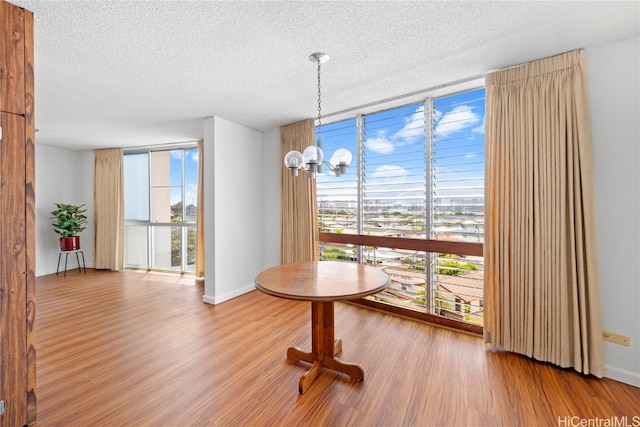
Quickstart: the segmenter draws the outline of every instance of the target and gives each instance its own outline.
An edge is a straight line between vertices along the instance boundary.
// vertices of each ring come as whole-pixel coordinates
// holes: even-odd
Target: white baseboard
[[[204,303],[215,305],[215,298],[205,294],[202,299]]]
[[[214,296],[207,295],[203,295],[203,302],[215,305],[249,292],[255,290],[255,285],[252,284],[243,288],[237,289],[222,295]]]
[[[605,377],[621,382],[637,387],[640,387],[640,373],[634,372],[619,368],[609,365],[605,365]]]

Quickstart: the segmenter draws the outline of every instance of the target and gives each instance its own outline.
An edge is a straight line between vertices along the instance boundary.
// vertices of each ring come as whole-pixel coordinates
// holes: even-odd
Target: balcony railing
[[[163,271],[171,271],[185,273],[193,273],[195,269],[196,223],[151,223],[140,221],[128,221],[125,225],[125,268],[147,269]]]
[[[319,232],[319,238],[321,259],[366,263],[382,269],[391,277],[391,284],[386,290],[357,302],[366,306],[475,333],[482,333],[484,300],[483,295],[484,274],[483,253],[483,243],[465,242],[337,233]]]

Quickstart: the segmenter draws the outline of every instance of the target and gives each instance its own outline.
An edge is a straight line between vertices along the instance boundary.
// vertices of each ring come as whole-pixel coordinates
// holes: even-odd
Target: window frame
[[[188,252],[189,230],[196,232],[198,218],[193,222],[185,221],[186,206],[185,197],[186,188],[185,171],[185,152],[189,150],[198,150],[197,141],[193,142],[136,148],[123,150],[123,156],[141,154],[147,154],[148,189],[147,194],[149,199],[147,203],[149,220],[131,219],[125,218],[124,224],[125,228],[125,263],[127,259],[126,252],[126,231],[129,226],[146,227],[146,256],[145,265],[137,265],[125,264],[125,268],[140,269],[151,271],[173,272],[183,274],[195,274],[195,269],[189,269],[188,258]],[[153,192],[151,164],[152,152],[169,152],[177,150],[182,151],[180,164],[181,182],[180,186],[182,205],[182,220],[178,222],[154,222],[153,217]],[[154,231],[156,227],[169,228],[179,227],[181,244],[180,268],[157,268],[155,261],[155,246]],[[172,187],[169,179],[169,190]]]
[[[330,232],[319,231],[319,244],[353,245],[357,250],[356,262],[363,263],[363,248],[366,246],[383,247],[421,251],[431,254],[445,253],[483,257],[483,243],[455,242],[433,239],[433,234],[425,235],[425,239],[409,239],[401,237],[370,236],[365,234],[364,224],[363,183],[365,166],[363,153],[364,147],[363,134],[364,114],[359,114],[354,117],[346,118],[325,124],[325,126],[356,118],[357,136],[355,161],[357,185],[357,204],[356,208],[357,234],[338,234]],[[432,233],[433,217],[433,198],[430,193],[432,175],[431,170],[433,129],[431,118],[434,112],[434,102],[436,98],[447,97],[478,90],[484,89],[484,85],[457,91],[452,91],[424,97],[421,101],[424,106],[425,156],[425,232]],[[425,304],[425,313],[366,299],[355,300],[355,303],[379,310],[459,329],[481,335],[484,327],[436,315],[432,298],[427,297]],[[428,283],[428,294],[435,293],[432,271],[429,270],[431,263],[426,261],[426,275]],[[367,114],[396,109],[411,105],[418,105],[417,101],[371,112]],[[320,213],[318,219],[320,223]]]

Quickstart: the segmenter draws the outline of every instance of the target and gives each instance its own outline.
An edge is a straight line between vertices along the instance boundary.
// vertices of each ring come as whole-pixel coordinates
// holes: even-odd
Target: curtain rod
[[[476,80],[478,80],[485,77],[485,74],[475,76],[438,85],[412,92],[368,103],[331,113],[321,116],[321,118],[326,118],[346,113],[387,103],[433,91],[443,88],[470,82]]]

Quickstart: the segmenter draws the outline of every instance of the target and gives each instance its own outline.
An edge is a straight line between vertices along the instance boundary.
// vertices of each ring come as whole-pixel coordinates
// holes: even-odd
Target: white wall
[[[588,87],[592,128],[600,274],[603,315],[603,326],[605,330],[630,336],[630,347],[605,342],[606,376],[627,383],[640,387],[640,271],[638,267],[640,263],[640,174],[640,135],[639,128],[640,108],[639,81],[640,77],[639,38],[631,39],[586,49]]]
[[[278,265],[280,264],[280,241],[281,237],[280,228],[280,182],[281,176],[284,166],[281,160],[280,153],[280,134],[279,129],[273,129],[263,133],[262,139],[263,155],[262,197],[263,221],[262,225],[263,233],[263,267],[266,268]]]
[[[51,225],[51,211],[55,209],[54,203],[85,204],[87,208],[88,223],[86,229],[80,234],[81,244],[85,257],[87,267],[93,266],[93,152],[78,152],[38,144],[36,139],[35,150],[35,193],[36,277],[56,272],[59,249],[56,235]],[[75,257],[69,257],[69,264],[72,268],[76,266]]]
[[[259,132],[218,117],[205,119],[204,126],[205,215],[205,294],[202,301],[216,304],[255,289],[254,284],[255,276],[263,269],[262,172],[262,136]]]

